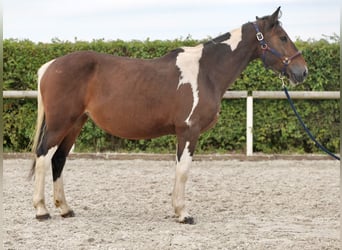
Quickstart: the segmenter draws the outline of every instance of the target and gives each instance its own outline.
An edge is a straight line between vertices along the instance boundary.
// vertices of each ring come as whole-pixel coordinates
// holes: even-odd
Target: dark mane
[[[256,20],[260,20],[265,21],[266,19],[266,21],[270,19],[272,17],[270,15],[261,17],[256,16]],[[282,24],[279,20],[280,19],[281,15],[281,13],[280,13],[278,18],[279,18],[278,21],[277,19],[273,25],[272,25],[273,27],[282,26]]]
[[[203,44],[206,45],[213,43],[216,44],[216,43],[220,43],[226,40],[228,40],[231,36],[231,35],[228,31],[227,33],[220,35],[217,37],[212,39],[205,43]]]
[[[271,26],[273,27],[282,26],[282,23],[278,20]],[[268,20],[269,16],[264,16],[266,17],[259,18],[259,20]]]

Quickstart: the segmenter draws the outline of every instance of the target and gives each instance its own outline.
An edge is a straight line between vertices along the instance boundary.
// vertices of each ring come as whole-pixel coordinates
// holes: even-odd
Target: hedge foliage
[[[30,90],[37,89],[37,79],[36,72],[42,64],[54,58],[74,51],[85,50],[91,50],[121,56],[140,58],[153,58],[161,56],[173,49],[183,46],[191,46],[205,41],[198,41],[188,38],[184,40],[162,41],[133,41],[127,42],[119,40],[113,41],[95,40],[91,42],[78,41],[68,42],[55,39],[50,43],[36,43],[26,40],[5,40],[3,45],[4,83],[4,90]],[[268,153],[310,153],[319,151],[300,126],[286,100],[254,100],[254,151]],[[240,100],[223,100],[219,122],[215,127],[201,136],[196,151],[203,152],[244,152],[246,141],[245,135],[246,127],[246,102],[244,98]],[[305,83],[289,90],[296,90],[335,91],[339,90],[339,38],[334,42],[328,42],[323,39],[319,41],[296,41],[297,47],[302,50],[309,67],[309,76]],[[174,136],[165,136],[157,139],[136,141],[117,138],[107,134],[88,121],[76,142],[76,151],[102,151],[173,152],[176,147],[176,141]],[[4,150],[9,151],[29,151],[36,120],[36,100],[22,99],[6,99],[4,103]],[[339,123],[340,119],[339,100],[326,100],[300,101],[296,100],[295,104],[307,125],[315,136],[329,149],[334,152],[339,152]],[[265,70],[261,62],[258,60],[251,63],[232,86],[231,90],[280,90],[282,85],[273,72]]]

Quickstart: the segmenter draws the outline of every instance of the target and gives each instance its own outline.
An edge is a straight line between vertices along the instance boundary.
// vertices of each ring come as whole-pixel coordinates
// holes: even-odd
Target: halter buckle
[[[283,64],[288,65],[291,63],[291,59],[287,57],[285,57],[283,61]]]
[[[256,37],[259,42],[264,40],[264,37],[262,33],[261,32],[257,32],[256,35]]]

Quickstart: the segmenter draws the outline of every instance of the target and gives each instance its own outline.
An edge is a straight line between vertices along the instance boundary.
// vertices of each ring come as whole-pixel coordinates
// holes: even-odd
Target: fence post
[[[252,156],[253,154],[253,96],[247,96],[247,107],[246,128],[246,155],[248,156]]]

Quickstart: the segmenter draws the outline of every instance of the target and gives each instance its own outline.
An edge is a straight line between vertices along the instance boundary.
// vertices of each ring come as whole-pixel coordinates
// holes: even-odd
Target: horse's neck
[[[209,45],[205,54],[207,62],[208,71],[209,78],[218,90],[222,96],[227,89],[236,79],[242,72],[247,66],[250,62],[256,58],[255,53],[257,42],[256,40],[254,44],[254,37],[249,37],[253,34],[243,35],[241,41],[236,42],[235,38],[231,37],[231,42],[229,39],[224,42],[219,43],[215,44]],[[227,48],[228,45],[231,48]]]

